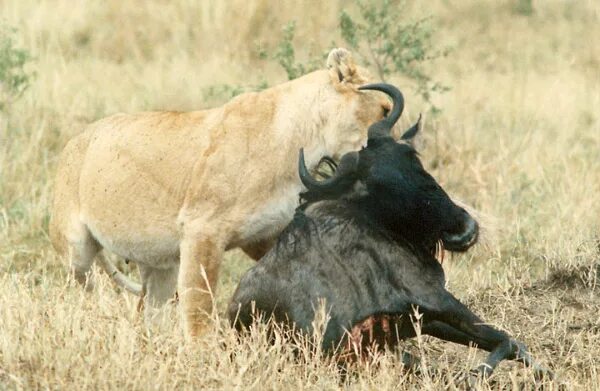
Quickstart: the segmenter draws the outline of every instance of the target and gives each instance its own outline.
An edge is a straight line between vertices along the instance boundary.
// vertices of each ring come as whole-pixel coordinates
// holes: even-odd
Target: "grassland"
[[[29,90],[0,116],[0,389],[337,389],[453,389],[457,375],[478,363],[478,351],[424,338],[405,344],[427,364],[421,375],[403,372],[394,353],[384,354],[359,367],[341,384],[334,365],[305,346],[299,360],[294,359],[291,346],[278,339],[274,345],[265,345],[260,332],[239,343],[217,314],[214,331],[198,344],[185,345],[176,308],[160,330],[147,330],[136,309],[136,301],[101,276],[97,289],[89,295],[67,281],[66,263],[55,255],[48,241],[47,226],[53,175],[60,150],[85,124],[112,113],[157,109],[192,110],[220,104],[223,97],[206,93],[208,87],[219,83],[249,85],[264,79],[273,85],[286,79],[276,64],[258,59],[254,45],[273,45],[279,26],[296,17],[300,56],[329,48],[332,41],[341,41],[335,33],[338,13],[349,1],[275,3],[261,0],[141,2],[45,0],[7,0],[0,2],[0,17],[18,29],[18,42],[32,53],[37,77]],[[488,227],[487,240],[471,252],[445,261],[449,288],[487,320],[525,342],[537,359],[556,370],[559,381],[545,383],[546,388],[600,389],[600,65],[600,6],[594,1],[535,1],[535,12],[528,16],[517,14],[511,2],[435,0],[395,10],[402,19],[432,15],[436,46],[452,48],[450,55],[427,64],[428,71],[452,90],[434,98],[443,114],[426,118],[420,150],[426,166],[450,193],[478,209]],[[221,313],[239,277],[252,263],[237,252],[230,252],[224,268],[216,304]],[[503,363],[489,384],[480,384],[481,388],[535,388],[530,372],[513,363]],[[415,118],[424,107],[406,83],[407,118]],[[405,79],[392,80],[402,87]]]

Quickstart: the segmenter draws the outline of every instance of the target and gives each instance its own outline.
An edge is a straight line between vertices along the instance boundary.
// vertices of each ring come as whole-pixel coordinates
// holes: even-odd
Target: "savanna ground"
[[[290,345],[279,339],[267,346],[259,332],[238,343],[221,314],[243,271],[253,264],[239,252],[229,252],[220,280],[214,331],[199,343],[185,345],[176,309],[164,329],[149,332],[138,314],[134,297],[119,291],[101,274],[96,291],[88,293],[68,282],[66,263],[55,255],[49,243],[47,225],[53,177],[60,149],[87,123],[115,112],[155,109],[190,110],[221,104],[224,98],[206,88],[218,84],[277,84],[286,78],[275,63],[259,59],[253,48],[256,41],[268,47],[277,37],[281,24],[297,19],[296,46],[304,56],[311,50],[324,51],[340,40],[336,27],[340,10],[352,2],[185,1],[147,2],[44,0],[5,0],[0,3],[0,18],[17,29],[17,41],[35,57],[30,67],[38,74],[25,94],[0,114],[0,389],[236,389],[393,389],[440,389],[456,387],[453,378],[477,364],[483,355],[476,350],[424,338],[404,344],[425,362],[421,375],[403,372],[394,353],[383,354],[360,366],[342,383],[333,364],[305,347],[297,360]],[[431,15],[435,46],[452,49],[449,55],[426,64],[429,73],[452,89],[433,98],[442,114],[427,116],[420,145],[424,164],[449,192],[478,209],[489,227],[486,242],[464,255],[450,257],[444,264],[450,290],[488,321],[526,343],[536,358],[556,371],[559,381],[544,383],[549,388],[600,389],[600,92],[600,7],[596,1],[536,1],[533,14],[519,13],[510,1],[436,1],[416,3],[394,11],[403,19]],[[504,362],[484,388],[535,388],[530,371],[514,363]],[[402,78],[392,79],[406,92],[407,108],[402,127],[426,107]]]

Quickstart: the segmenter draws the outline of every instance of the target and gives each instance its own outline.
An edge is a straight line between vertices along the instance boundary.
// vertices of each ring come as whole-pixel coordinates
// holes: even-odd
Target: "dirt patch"
[[[546,279],[533,284],[530,290],[543,289],[559,290],[572,289],[583,289],[587,288],[597,291],[599,287],[598,280],[600,273],[600,261],[599,261],[591,265],[583,265],[578,267],[566,269],[558,269],[553,271]]]

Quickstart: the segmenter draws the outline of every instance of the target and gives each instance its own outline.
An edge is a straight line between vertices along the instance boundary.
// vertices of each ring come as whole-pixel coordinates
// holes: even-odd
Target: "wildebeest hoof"
[[[472,371],[475,374],[480,376],[484,378],[486,378],[490,377],[493,371],[493,368],[489,365],[485,363],[481,363],[477,368]]]

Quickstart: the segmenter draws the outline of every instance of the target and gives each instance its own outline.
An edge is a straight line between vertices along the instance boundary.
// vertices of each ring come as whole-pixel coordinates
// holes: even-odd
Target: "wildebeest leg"
[[[448,293],[448,298],[444,310],[440,312],[435,312],[433,320],[426,321],[423,327],[423,332],[436,337],[465,345],[474,344],[481,348],[490,352],[485,362],[478,367],[477,371],[484,375],[490,375],[501,360],[508,359],[517,360],[534,369],[536,378],[552,375],[550,371],[535,363],[525,345],[513,339],[509,335],[486,324],[465,306]]]
[[[225,247],[217,236],[211,236],[194,232],[185,232],[185,236],[180,245],[180,267],[178,277],[178,291],[186,335],[192,337],[201,335],[208,323],[213,309],[213,302],[220,264]]]
[[[444,340],[468,346],[474,343],[478,347],[487,351],[491,352],[484,363],[477,368],[477,372],[487,376],[491,374],[499,362],[511,355],[511,351],[510,340],[499,340],[492,342],[494,338],[485,339],[481,339],[465,333],[445,323],[437,321],[434,321],[423,324],[422,329],[422,333]]]

